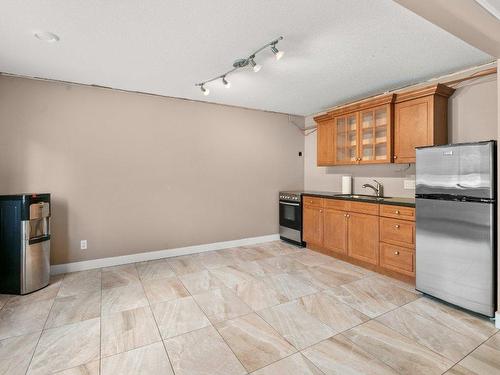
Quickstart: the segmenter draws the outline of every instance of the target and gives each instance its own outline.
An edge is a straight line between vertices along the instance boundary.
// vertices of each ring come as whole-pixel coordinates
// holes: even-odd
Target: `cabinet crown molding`
[[[320,115],[319,115],[313,118],[316,123],[319,123],[329,121],[333,119],[333,117],[328,113]]]
[[[422,97],[433,95],[438,95],[443,97],[448,98],[456,91],[452,88],[443,84],[434,84],[436,85],[427,86],[423,87],[413,90],[405,92],[397,93],[395,102],[397,103]]]
[[[422,87],[413,90],[374,97],[365,99],[340,106],[323,114],[314,117],[315,123],[330,121],[335,117],[340,116],[345,114],[392,103],[396,103],[418,98],[431,95],[438,95],[447,98],[449,98],[456,90],[441,83]]]
[[[340,116],[345,114],[359,111],[387,104],[393,103],[397,94],[387,94],[389,95],[377,96],[379,97],[365,99],[336,108],[326,113],[332,117]]]

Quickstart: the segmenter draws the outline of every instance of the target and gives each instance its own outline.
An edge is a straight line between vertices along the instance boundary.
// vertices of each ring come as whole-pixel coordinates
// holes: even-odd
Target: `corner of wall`
[[[496,327],[500,329],[500,257],[497,257],[498,261],[497,270],[497,291],[498,295],[497,302],[496,323]],[[500,80],[498,72],[500,68],[500,58],[497,62],[497,114],[498,120],[497,124],[498,126],[498,138],[500,141]],[[500,179],[497,183],[497,192],[500,191]],[[499,232],[498,229],[500,229],[500,221],[499,222],[497,230],[497,234]],[[499,169],[500,165],[500,162],[497,163]],[[497,253],[498,251],[498,245],[497,247]]]

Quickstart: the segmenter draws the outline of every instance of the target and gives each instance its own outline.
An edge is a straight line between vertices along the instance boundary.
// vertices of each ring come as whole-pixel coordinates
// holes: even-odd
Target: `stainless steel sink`
[[[335,196],[344,198],[360,200],[375,201],[382,201],[385,199],[390,198],[388,197],[379,197],[368,195],[348,194],[340,194]]]

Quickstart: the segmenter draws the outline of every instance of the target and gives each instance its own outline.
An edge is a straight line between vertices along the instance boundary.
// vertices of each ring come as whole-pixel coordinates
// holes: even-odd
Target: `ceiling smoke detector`
[[[45,31],[37,31],[32,34],[39,40],[42,41],[49,43],[52,43],[57,42],[60,40],[59,36],[51,32]]]

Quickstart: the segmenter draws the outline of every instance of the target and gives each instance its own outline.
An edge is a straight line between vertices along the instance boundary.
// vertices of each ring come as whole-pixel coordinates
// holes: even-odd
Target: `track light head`
[[[208,96],[210,92],[211,91],[207,88],[205,88],[203,84],[199,86],[201,87],[200,88],[203,94],[203,95]]]
[[[254,72],[258,72],[263,67],[259,64],[256,64],[252,56],[249,60],[249,62],[252,67]]]
[[[222,82],[225,87],[225,88],[229,88],[231,87],[231,83],[228,81],[227,81],[225,76],[222,77]]]
[[[284,55],[284,51],[279,51],[274,44],[273,46],[272,44],[271,49],[275,56],[276,60],[280,60],[283,56]]]

